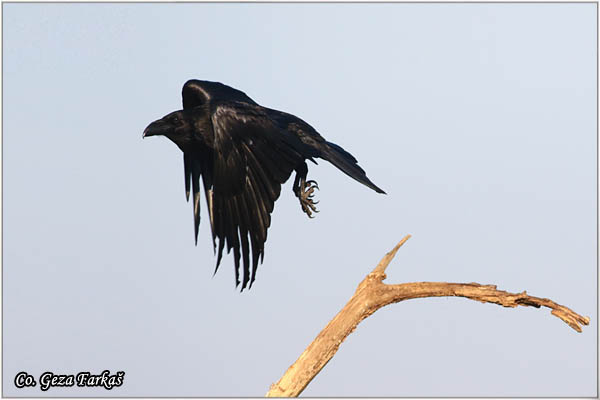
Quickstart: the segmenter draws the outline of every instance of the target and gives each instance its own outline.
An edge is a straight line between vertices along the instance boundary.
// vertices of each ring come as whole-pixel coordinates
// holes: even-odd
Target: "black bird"
[[[218,249],[215,273],[218,269],[226,241],[228,254],[233,248],[234,255],[236,287],[240,284],[240,255],[243,260],[242,290],[254,281],[259,257],[262,261],[274,203],[280,195],[281,185],[296,171],[293,192],[299,199],[303,211],[310,217],[316,210],[313,197],[317,182],[306,179],[308,170],[305,160],[314,162],[317,157],[327,160],[349,176],[379,193],[386,193],[369,180],[355,158],[341,147],[324,139],[312,126],[294,115],[260,106],[241,91],[217,82],[190,80],[182,87],[183,110],[175,111],[152,123],[144,131],[142,137],[164,135],[172,141],[183,151],[186,197],[189,202],[190,187],[193,193],[195,235],[196,245],[200,218],[200,176],[202,180],[210,219],[214,250]],[[250,251],[252,256],[252,270],[250,275]]]

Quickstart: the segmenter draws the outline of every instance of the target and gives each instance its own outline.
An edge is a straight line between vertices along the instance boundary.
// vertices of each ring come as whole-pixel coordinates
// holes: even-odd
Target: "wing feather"
[[[202,173],[201,164],[197,159],[193,159],[191,164],[193,200],[194,218],[194,223],[195,243],[197,244],[200,220],[200,181],[199,181],[201,173]]]
[[[233,197],[226,200],[227,206],[227,212],[228,216],[224,218],[227,224],[227,240],[228,254],[233,248],[234,256],[236,287],[240,282],[239,278],[240,256],[240,243],[238,234],[239,218],[237,211],[237,208],[234,197]]]
[[[249,251],[249,244],[248,237],[250,224],[246,214],[247,210],[246,207],[248,206],[245,202],[245,192],[243,192],[234,198],[237,204],[237,216],[239,219],[239,234],[242,252],[243,270],[244,274],[243,276],[242,287],[245,288],[250,278]],[[253,236],[253,233],[249,234]]]
[[[184,152],[184,173],[185,181],[186,199],[189,203],[190,189],[190,185],[192,177],[192,171],[191,173],[192,165],[191,167],[192,161],[192,155],[188,153]]]
[[[233,252],[236,285],[242,284],[242,290],[254,282],[258,265],[264,258],[264,248],[275,202],[281,194],[281,185],[287,180],[294,169],[304,161],[303,144],[296,136],[283,129],[256,103],[245,102],[238,93],[240,100],[225,101],[218,90],[197,82],[190,82],[184,90],[184,108],[209,110],[213,134],[203,138],[202,144],[184,152],[184,166],[187,198],[191,187],[193,195],[194,211],[194,234],[197,241],[200,219],[200,176],[202,178],[210,221],[214,248],[217,258],[215,274],[219,267],[226,247],[228,254]],[[206,137],[214,138],[212,144]]]
[[[295,167],[304,160],[300,150],[294,146],[294,138],[287,137],[288,133],[280,129],[258,106],[237,102],[221,103],[214,108],[211,119],[214,132],[213,157],[212,195],[213,231],[219,242],[217,270],[222,257],[223,241],[227,242],[228,253],[233,249],[236,283],[242,283],[242,290],[253,283],[258,266],[258,262],[264,260],[264,247],[274,205],[281,192],[281,184],[287,180]]]
[[[249,173],[249,178],[251,182],[257,182],[255,185],[248,185],[248,190],[246,194],[247,201],[250,205],[249,209],[255,211],[251,214],[253,217],[253,225],[260,229],[255,229],[256,238],[264,243],[267,237],[267,229],[270,225],[270,216],[269,211],[266,206],[265,195],[260,184],[256,180],[254,170],[250,168]]]

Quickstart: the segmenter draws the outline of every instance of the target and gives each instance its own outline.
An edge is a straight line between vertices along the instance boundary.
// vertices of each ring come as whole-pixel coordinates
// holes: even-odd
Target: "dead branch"
[[[334,355],[347,336],[352,333],[359,323],[379,309],[387,305],[410,299],[428,297],[459,296],[483,302],[499,304],[505,307],[529,306],[550,308],[552,314],[561,319],[575,330],[581,333],[581,325],[589,325],[589,317],[583,317],[564,306],[560,305],[549,299],[530,296],[524,291],[516,294],[496,289],[496,285],[482,285],[474,283],[418,282],[390,285],[382,283],[386,277],[385,270],[399,249],[411,236],[407,234],[390,252],[386,254],[375,268],[359,285],[353,296],[339,313],[335,316],[306,349],[278,382],[272,385],[266,397],[297,397]]]

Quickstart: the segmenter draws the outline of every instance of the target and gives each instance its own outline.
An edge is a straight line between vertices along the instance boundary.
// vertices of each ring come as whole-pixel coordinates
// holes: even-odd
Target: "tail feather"
[[[343,172],[354,179],[377,192],[378,193],[386,194],[387,193],[378,187],[367,177],[365,172],[357,163],[357,159],[338,145],[331,142],[326,142],[326,146],[322,153],[321,157],[330,162]]]

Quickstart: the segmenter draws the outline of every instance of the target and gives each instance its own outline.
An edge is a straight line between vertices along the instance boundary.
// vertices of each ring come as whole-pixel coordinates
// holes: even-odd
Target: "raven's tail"
[[[385,192],[370,181],[365,172],[357,163],[357,161],[353,156],[338,145],[331,142],[326,142],[326,146],[321,152],[321,158],[322,158],[330,162],[346,174],[361,183],[379,193],[387,194]]]

